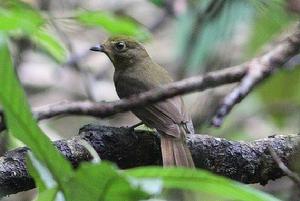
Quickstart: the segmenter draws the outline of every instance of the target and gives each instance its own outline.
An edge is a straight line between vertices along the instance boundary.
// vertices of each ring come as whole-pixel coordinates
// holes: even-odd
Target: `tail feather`
[[[192,157],[190,151],[187,146],[184,140],[179,139],[171,136],[161,135],[161,148],[162,152],[163,164],[165,166],[173,166],[190,167],[194,167],[194,165]]]
[[[163,163],[164,166],[175,166],[175,158],[173,153],[173,149],[172,142],[170,138],[170,137],[161,136],[161,147]]]

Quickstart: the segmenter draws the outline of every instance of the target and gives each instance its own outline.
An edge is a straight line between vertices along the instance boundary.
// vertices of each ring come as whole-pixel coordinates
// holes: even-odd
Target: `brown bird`
[[[166,70],[152,60],[143,46],[134,39],[123,36],[116,37],[111,37],[104,43],[91,48],[90,50],[104,52],[109,58],[115,67],[114,80],[117,93],[120,98],[126,98],[132,95],[144,92],[154,88],[160,87],[173,81]],[[186,111],[181,97],[177,96],[160,102],[132,110],[132,112],[148,126],[156,129],[159,133],[161,137],[161,147],[163,163],[164,166],[175,166],[194,167],[194,165],[190,151],[186,144],[186,134],[194,134],[194,129],[190,117]]]

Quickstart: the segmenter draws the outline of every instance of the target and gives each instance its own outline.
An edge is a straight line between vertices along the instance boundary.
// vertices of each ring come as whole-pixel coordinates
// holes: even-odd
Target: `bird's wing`
[[[182,110],[183,103],[180,97],[175,97],[173,98],[164,100],[164,101],[153,104],[141,108],[133,109],[133,113],[145,123],[151,127],[153,127],[162,132],[168,135],[175,137],[180,137],[180,126],[185,125],[184,128],[186,131],[186,133],[193,133],[193,128],[189,117],[186,112]]]
[[[186,133],[194,133],[190,117],[187,113],[182,100],[181,97],[177,96],[157,103],[148,105],[144,107],[133,109],[132,112],[139,118],[148,126],[153,127],[162,132],[168,135],[176,137],[180,137],[180,128],[181,124],[185,124]],[[131,95],[141,93],[150,90],[156,87],[151,83],[147,82],[147,79],[140,79],[124,77],[119,77],[117,82],[115,83],[116,85],[117,92],[120,98],[125,98]]]

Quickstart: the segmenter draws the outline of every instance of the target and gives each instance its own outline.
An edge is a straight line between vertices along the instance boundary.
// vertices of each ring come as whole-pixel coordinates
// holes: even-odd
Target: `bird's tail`
[[[163,163],[164,166],[173,166],[190,167],[194,167],[194,163],[192,158],[191,153],[187,146],[185,139],[185,134],[184,136],[183,134],[184,138],[176,138],[172,136],[166,135],[161,135],[161,147]]]

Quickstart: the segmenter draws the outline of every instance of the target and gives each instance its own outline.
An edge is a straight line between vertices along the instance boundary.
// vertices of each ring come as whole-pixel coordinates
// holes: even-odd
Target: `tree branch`
[[[268,180],[273,180],[285,175],[277,165],[270,154],[268,146],[275,150],[279,158],[288,166],[289,158],[297,151],[297,147],[300,135],[290,135],[286,136],[280,135],[247,143],[241,142],[230,141],[205,135],[190,135],[187,140],[188,144],[193,156],[196,167],[207,169],[218,174],[223,175],[244,183],[257,183],[266,184]],[[103,160],[109,160],[117,163],[119,167],[124,169],[138,166],[155,165],[161,165],[160,141],[158,135],[150,131],[133,130],[124,127],[119,128],[95,125],[87,125],[80,129],[79,135],[69,140],[62,140],[54,142],[55,145],[66,158],[76,167],[82,161],[90,160],[91,156],[85,148],[77,142],[80,140],[85,140],[91,144]],[[25,156],[28,150],[27,148],[21,148],[6,153],[3,157],[0,157],[0,182],[1,196],[7,195],[34,188],[34,183],[32,179],[28,174],[25,163]]]
[[[236,82],[242,79],[247,70],[241,65],[223,70],[212,72],[202,76],[202,75],[186,79],[163,86],[160,88],[154,89],[141,94],[135,95],[127,99],[123,99],[113,102],[99,103],[84,101],[86,102],[63,102],[42,107],[33,109],[33,113],[38,121],[41,120],[50,118],[61,115],[85,115],[99,117],[103,118],[112,115],[122,112],[128,111],[132,109],[137,107],[141,107],[148,104],[158,102],[165,99],[179,95],[184,94],[195,91],[202,91],[206,89],[223,85]],[[0,132],[6,129],[3,121],[0,121]]]
[[[298,53],[300,48],[300,25],[298,25],[297,30],[293,34],[286,38],[275,46],[272,49],[261,56],[253,59],[246,64],[246,68],[248,69],[247,74],[243,78],[238,86],[230,93],[225,97],[216,114],[212,121],[212,124],[217,127],[221,126],[224,119],[236,104],[240,102],[257,86],[263,81],[267,79],[275,70],[280,68],[284,66],[287,61]]]

